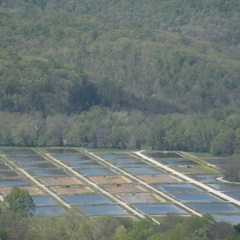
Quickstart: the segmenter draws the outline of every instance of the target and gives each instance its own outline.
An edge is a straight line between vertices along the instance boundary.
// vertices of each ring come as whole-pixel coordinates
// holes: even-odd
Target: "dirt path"
[[[215,189],[208,186],[207,185],[193,179],[171,168],[167,166],[162,164],[155,160],[142,154],[143,151],[134,152],[137,154],[137,155],[146,160],[160,167],[185,180],[200,187],[217,196],[225,200],[240,206],[240,201],[237,200]]]

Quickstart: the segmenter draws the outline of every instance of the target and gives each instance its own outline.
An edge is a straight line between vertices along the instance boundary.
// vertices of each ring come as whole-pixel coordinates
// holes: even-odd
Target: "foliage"
[[[20,214],[20,215],[25,216],[32,215],[35,210],[35,205],[33,200],[31,196],[28,192],[27,190],[19,188],[20,187],[14,187],[8,195],[4,198],[3,205],[3,211],[9,211]]]

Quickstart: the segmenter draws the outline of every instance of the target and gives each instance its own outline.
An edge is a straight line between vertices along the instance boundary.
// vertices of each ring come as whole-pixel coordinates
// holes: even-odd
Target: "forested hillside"
[[[111,1],[81,0],[28,0],[1,0],[0,5],[0,111],[0,144],[34,146],[71,145],[97,147],[132,148],[151,147],[159,149],[175,149],[191,151],[211,151],[215,154],[231,154],[239,150],[240,142],[240,44],[240,26],[239,21],[240,3],[236,0],[197,1],[193,0],[182,1],[178,0],[159,1],[127,0]]]

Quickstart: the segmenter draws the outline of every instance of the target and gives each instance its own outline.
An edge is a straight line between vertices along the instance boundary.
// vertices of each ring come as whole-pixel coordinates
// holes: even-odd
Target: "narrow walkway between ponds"
[[[237,200],[215,189],[206,185],[207,184],[202,183],[191,178],[161,163],[141,153],[145,150],[135,152],[135,154],[136,154],[142,158],[160,167],[185,180],[202,188],[208,191],[209,192],[214,194],[219,197],[237,205],[240,206],[240,201]]]
[[[117,203],[122,206],[130,212],[137,216],[141,218],[145,218],[145,216],[136,210],[131,207],[126,203],[120,200],[116,197],[110,193],[99,186],[95,183],[91,181],[87,178],[82,175],[74,170],[72,169],[74,168],[70,167],[63,163],[59,160],[53,157],[49,154],[47,153],[43,153],[43,157],[45,155],[52,160],[66,169],[70,172],[84,181],[88,184],[92,186],[94,188],[98,190],[102,193],[107,196],[111,199]],[[158,223],[157,221],[154,222]]]
[[[149,184],[143,181],[129,173],[110,163],[109,162],[93,153],[90,152],[85,149],[83,149],[88,155],[92,156],[97,159],[103,162],[111,168],[133,180],[136,182],[137,182],[154,192],[160,195],[173,203],[177,205],[183,209],[187,210],[187,211],[199,216],[203,216],[200,213],[187,206],[181,202],[173,198],[159,190],[153,187]]]

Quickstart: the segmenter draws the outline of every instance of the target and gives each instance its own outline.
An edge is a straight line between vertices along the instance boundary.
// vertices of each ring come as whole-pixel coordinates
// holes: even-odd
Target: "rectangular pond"
[[[140,166],[147,166],[148,164],[142,161],[138,160],[128,159],[130,160],[112,160],[111,163],[119,167],[126,167],[137,166],[135,167]]]
[[[184,211],[171,204],[136,204],[131,206],[135,207],[138,210],[142,212],[143,214],[156,215],[161,215],[170,213],[177,214],[187,214]]]
[[[7,149],[3,150],[4,152],[5,153],[11,155],[22,155],[35,154],[35,152],[31,149]]]
[[[31,155],[27,156],[11,156],[12,159],[18,162],[25,162],[38,161],[42,161],[46,160],[42,157],[38,155]]]
[[[95,168],[103,166],[99,163],[93,160],[82,160],[80,161],[65,161],[66,164],[74,168]]]
[[[132,195],[134,194],[125,195],[121,194],[123,195],[119,195],[122,199],[129,203],[157,203],[159,202],[154,196],[150,194],[146,195],[139,194],[139,195],[136,194]]]
[[[64,213],[65,211],[62,207],[56,206],[37,206],[35,211],[34,214],[34,215],[49,216],[58,216]]]
[[[4,178],[13,177],[19,176],[15,171],[7,170],[0,170],[0,178]]]
[[[56,169],[35,169],[37,170],[33,169],[29,170],[29,172],[31,172],[34,176],[41,177],[45,177],[47,176],[51,177],[52,176],[56,177],[61,176],[68,176],[68,175],[64,170],[55,168]]]
[[[76,169],[78,172],[84,175],[91,176],[106,175],[114,175],[118,174],[113,171],[107,168],[90,168],[88,169]]]
[[[78,194],[74,195],[62,195],[61,197],[67,201],[68,203],[73,204],[104,204],[111,203],[111,201],[107,198],[104,196],[100,194]]]
[[[125,159],[130,159],[135,158],[129,154],[125,153],[106,153],[104,154],[98,154],[100,157],[106,160],[110,160]]]
[[[33,199],[36,206],[52,205],[56,205],[57,203],[49,196],[39,195],[35,195],[37,196],[32,196]]]
[[[207,193],[190,193],[184,192],[186,193],[175,193],[169,194],[182,202],[217,202],[221,201],[221,200],[214,196]]]
[[[240,215],[212,215],[216,221],[221,222],[227,222],[233,225],[236,225],[240,223]]]
[[[217,181],[216,179],[218,179],[216,178],[223,176],[220,174],[200,174],[198,175],[192,175],[193,177],[194,178],[199,181],[203,183],[213,183]]]
[[[201,190],[194,186],[190,184],[184,183],[172,183],[168,184],[159,184],[155,185],[158,189],[168,192],[200,192]]]
[[[46,148],[45,150],[49,152],[49,153],[62,154],[72,154],[79,153],[76,149],[66,148]]]
[[[162,160],[157,160],[169,166],[176,166],[183,165],[181,166],[194,165],[199,165],[199,164],[195,162],[190,160],[180,159],[160,159]]]
[[[63,161],[67,161],[71,160],[69,161],[78,160],[85,160],[90,159],[89,157],[84,154],[54,154],[53,156],[59,160]]]
[[[57,167],[53,164],[49,162],[45,161],[39,161],[35,162],[21,162],[20,164],[23,168],[28,169],[40,169],[51,168],[55,168]]]
[[[153,153],[147,153],[147,155],[153,158],[182,158],[182,156],[175,153],[165,152],[157,152]]]
[[[140,175],[155,174],[164,174],[166,173],[156,168],[150,167],[126,167],[124,168],[123,169],[134,175]]]
[[[128,214],[121,208],[117,205],[106,204],[104,205],[87,205],[79,206],[79,208],[85,212],[85,214],[92,216],[97,215],[95,216],[108,214],[117,215],[124,215]]]
[[[226,183],[211,183],[207,185],[218,190],[223,191],[231,192],[232,191],[240,192],[240,185],[236,184]]]
[[[238,214],[240,213],[240,209],[236,207],[232,204],[228,203],[188,203],[187,205],[199,212],[204,214],[204,213],[227,214]]]
[[[25,186],[30,184],[22,179],[10,179],[8,180],[0,180],[0,187],[8,187],[21,186]]]

